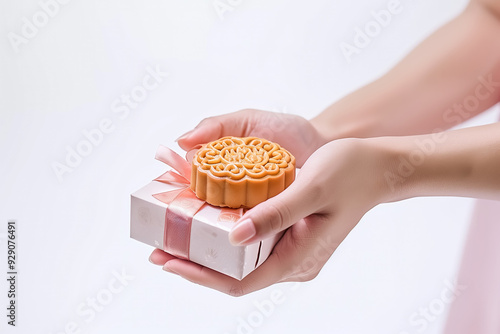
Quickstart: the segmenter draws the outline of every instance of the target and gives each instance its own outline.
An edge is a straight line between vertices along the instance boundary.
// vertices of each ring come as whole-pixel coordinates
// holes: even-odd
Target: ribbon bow
[[[169,148],[164,146],[160,145],[154,158],[173,168],[173,170],[168,171],[154,180],[163,183],[173,185],[181,185],[180,189],[154,194],[153,197],[168,205],[166,209],[164,235],[163,250],[177,257],[184,259],[189,259],[189,255],[191,228],[192,220],[195,214],[205,205],[210,205],[197,197],[190,187],[191,173],[191,166],[185,159]],[[243,215],[243,209],[234,209],[222,208],[218,220],[221,221],[236,221]]]

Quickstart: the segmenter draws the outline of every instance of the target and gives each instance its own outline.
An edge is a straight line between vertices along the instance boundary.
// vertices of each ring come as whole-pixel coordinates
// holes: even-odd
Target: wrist
[[[337,102],[327,108],[317,116],[310,120],[311,123],[320,134],[327,142],[339,139],[348,138],[367,138],[381,136],[378,129],[380,126],[380,115],[376,112],[377,108],[377,102],[373,101],[370,105],[361,104],[352,102],[350,96]]]
[[[368,137],[363,135],[362,122],[358,120],[354,120],[342,114],[335,104],[334,104],[317,116],[310,120],[310,122],[324,141],[326,143],[335,140],[346,138],[361,138]]]
[[[408,148],[408,143],[400,139],[406,137],[378,137],[374,138],[369,138],[361,140],[364,144],[365,148],[362,153],[369,159],[366,164],[367,172],[372,183],[370,188],[371,192],[375,194],[375,201],[374,205],[402,200],[410,197],[408,191],[409,175],[405,170],[401,169],[401,158],[404,157]]]
[[[439,142],[443,142],[446,138],[443,133],[424,136],[378,137],[361,139],[355,138],[349,138],[333,141],[332,144],[341,142],[350,143],[349,151],[358,158],[343,157],[351,164],[350,171],[362,182],[356,185],[365,189],[365,196],[360,197],[360,202],[372,207],[382,203],[394,202],[417,196],[427,195],[430,190],[436,189],[435,184],[446,179],[447,183],[453,183],[453,179],[459,178],[462,168],[458,165],[457,172],[446,175],[447,171],[446,167],[447,163],[446,157],[438,156]],[[359,165],[363,166],[358,170]]]
[[[356,200],[354,203],[351,198],[346,206],[352,205],[366,209],[371,208],[379,204],[397,201],[405,198],[406,194],[405,189],[404,182],[399,182],[401,178],[395,177],[396,181],[392,179],[395,173],[395,163],[404,148],[400,143],[394,141],[393,137],[378,137],[374,138],[347,138],[333,141],[325,146],[338,148],[344,146],[346,150],[341,150],[342,154],[339,156],[334,156],[334,160],[331,161],[332,166],[339,165],[344,165],[345,169],[341,175],[346,175],[345,180],[349,184],[348,188],[352,188],[356,193]]]
[[[377,160],[371,162],[375,166],[379,166],[371,174],[380,181],[375,185],[379,189],[378,194],[379,200],[377,204],[381,203],[394,202],[418,196],[446,195],[450,192],[452,187],[456,186],[467,170],[469,162],[465,159],[456,159],[445,153],[445,142],[447,138],[446,133],[434,133],[429,135],[409,136],[377,137],[364,140],[377,155]],[[449,168],[451,163],[454,168]]]
[[[397,155],[393,157],[393,173],[398,176],[396,186],[399,190],[399,199],[421,196],[453,196],[498,199],[500,195],[500,157],[498,150],[500,122],[483,126],[417,136],[401,137],[395,137],[392,144]]]
[[[391,202],[419,196],[460,195],[460,187],[464,186],[474,160],[472,151],[466,152],[465,147],[467,142],[449,141],[449,132],[439,132],[425,135],[377,138],[386,152],[387,167],[383,174],[387,189],[387,202]]]

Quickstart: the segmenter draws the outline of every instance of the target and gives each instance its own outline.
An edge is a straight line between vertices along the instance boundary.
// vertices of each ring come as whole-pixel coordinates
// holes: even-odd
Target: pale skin
[[[229,277],[189,261],[176,258],[158,249],[151,254],[150,261],[190,281],[236,296],[241,296],[279,282],[306,281],[316,277],[327,260],[367,211],[379,204],[419,196],[459,196],[500,200],[500,123],[458,130],[442,132],[480,113],[500,101],[500,2],[494,0],[473,0],[463,13],[430,36],[384,76],[338,101],[310,121],[297,116],[250,110],[205,119],[193,130],[179,138],[178,143],[184,149],[225,136],[256,136],[274,120],[286,125],[270,139],[289,149],[296,157],[301,171],[292,185],[280,194],[247,211],[230,233],[230,241],[236,245],[244,245],[259,241],[267,236],[286,230],[267,261],[241,281]]]

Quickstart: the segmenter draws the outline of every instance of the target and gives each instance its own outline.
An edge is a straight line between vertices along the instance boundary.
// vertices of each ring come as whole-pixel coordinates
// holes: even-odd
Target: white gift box
[[[230,216],[225,218],[221,213],[223,209],[206,204],[192,217],[189,246],[189,260],[237,279],[241,280],[264,262],[270,254],[274,246],[281,236],[281,233],[257,243],[246,246],[233,246],[228,239],[228,234],[235,223],[235,219]],[[177,186],[156,181],[152,181],[131,195],[131,209],[130,236],[134,239],[157,248],[163,249],[165,229],[165,218],[168,205],[157,199],[152,195],[182,188]]]

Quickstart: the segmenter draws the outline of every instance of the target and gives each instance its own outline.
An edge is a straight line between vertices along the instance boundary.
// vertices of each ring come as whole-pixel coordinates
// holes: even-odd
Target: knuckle
[[[212,117],[207,117],[201,120],[197,127],[201,126],[208,125],[214,122],[215,118],[214,116],[210,116]]]
[[[323,204],[327,203],[331,200],[332,196],[331,191],[332,191],[329,187],[325,186],[329,182],[326,182],[321,176],[314,179],[310,179],[305,182],[306,186],[307,187],[303,189],[303,193],[306,194],[303,199],[304,203],[308,206],[313,208],[318,209],[318,206],[322,206]]]
[[[295,268],[289,271],[287,276],[285,276],[284,280],[286,281],[303,282],[307,282],[312,280],[316,278],[318,275],[321,269],[319,268],[311,268],[305,269],[299,266],[296,266]]]
[[[210,129],[215,132],[215,133],[217,137],[213,139],[217,139],[222,136],[224,124],[223,123],[223,118],[220,117],[222,116],[212,116],[210,117],[205,118],[195,127],[198,128],[203,128]]]
[[[277,232],[282,230],[286,227],[286,223],[290,220],[291,215],[290,210],[286,204],[282,202],[277,202],[277,204],[271,204],[266,207],[266,212],[267,220],[266,218],[267,227],[265,232],[269,232],[273,231]]]
[[[307,268],[301,268],[300,272],[296,275],[297,281],[304,282],[310,281],[316,278],[321,270],[321,267],[315,266]]]
[[[326,183],[325,180],[321,180],[313,179],[309,184],[308,195],[309,193],[309,200],[313,202],[320,201],[328,197],[329,197],[330,192],[328,191],[328,187],[325,186]]]
[[[227,292],[227,294],[233,297],[240,297],[245,295],[246,293],[245,289],[244,288],[241,283],[235,283],[230,286]]]
[[[261,113],[262,111],[260,110],[248,108],[244,108],[246,109],[242,109],[237,112],[238,113],[244,113],[242,114],[249,113],[253,114],[257,113]]]
[[[312,272],[308,272],[301,276],[300,281],[301,282],[306,282],[311,281],[316,278],[319,274],[319,271],[316,271]]]

